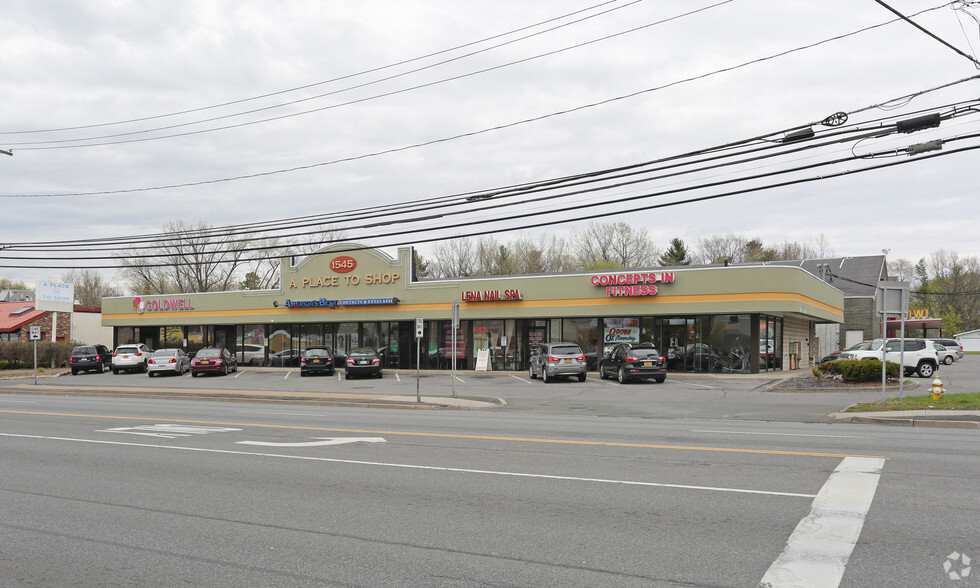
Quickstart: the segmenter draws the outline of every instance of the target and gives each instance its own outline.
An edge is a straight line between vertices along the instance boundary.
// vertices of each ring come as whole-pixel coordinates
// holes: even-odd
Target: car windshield
[[[658,350],[651,348],[634,348],[629,351],[628,355],[632,357],[642,358],[655,357],[659,356]]]
[[[166,349],[162,350],[158,350],[153,353],[151,357],[171,357],[177,355],[177,350],[171,349]]]
[[[137,347],[119,347],[116,351],[117,354],[126,354],[139,352]]]
[[[81,346],[73,348],[72,352],[73,355],[90,354],[96,354],[96,349],[92,346]]]
[[[304,352],[306,357],[328,357],[329,355],[326,349],[308,349]]]
[[[196,354],[196,357],[201,358],[217,358],[221,356],[220,350],[216,349],[203,349]]]
[[[551,353],[555,355],[581,355],[582,353],[581,349],[577,346],[556,346],[551,349]]]
[[[349,356],[375,356],[376,352],[372,349],[368,348],[355,348],[350,351]]]

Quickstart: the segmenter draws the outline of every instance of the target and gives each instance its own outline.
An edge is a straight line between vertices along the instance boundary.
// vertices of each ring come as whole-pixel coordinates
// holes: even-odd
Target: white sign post
[[[32,325],[29,329],[29,338],[33,343],[33,352],[34,374],[34,382],[37,386],[37,341],[41,339],[41,327]]]
[[[417,402],[421,404],[420,387],[419,381],[420,379],[420,348],[424,324],[423,317],[415,317],[415,332],[417,347],[417,368],[416,372],[417,394]]]
[[[459,312],[460,308],[460,302],[455,300],[452,304],[451,319],[451,339],[452,343],[451,374],[451,383],[452,397],[456,398],[455,384],[456,376],[456,363],[458,351],[458,342],[457,335],[460,324]]]

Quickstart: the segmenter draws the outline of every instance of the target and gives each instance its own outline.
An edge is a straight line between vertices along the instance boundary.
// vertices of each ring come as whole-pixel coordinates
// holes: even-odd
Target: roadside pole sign
[[[423,335],[423,323],[424,325],[423,317],[415,317],[415,333],[417,345],[417,361],[416,378],[417,398],[417,402],[421,403],[420,386],[420,351],[421,339]]]
[[[41,338],[41,327],[32,325],[29,330],[29,340],[33,341],[34,369],[34,384],[37,385],[37,343]]]

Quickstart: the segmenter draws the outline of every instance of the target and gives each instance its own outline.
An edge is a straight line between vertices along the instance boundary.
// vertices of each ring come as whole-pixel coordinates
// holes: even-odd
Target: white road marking
[[[179,424],[157,424],[153,425],[139,425],[131,427],[122,427],[99,430],[95,432],[121,433],[164,438],[174,438],[218,432],[229,432],[240,431],[243,429],[221,427],[199,426]]]
[[[516,376],[512,374],[510,376],[520,381],[527,383],[532,383],[530,380]]]
[[[677,381],[670,379],[672,380],[666,380],[668,381],[676,383],[683,383],[692,386],[694,386],[706,389],[713,389],[715,388],[711,386],[698,384],[684,381]]]
[[[0,433],[0,437],[10,437],[123,446],[170,450],[289,459],[381,467],[474,474],[585,482],[645,487],[655,487],[723,492],[801,498],[815,498],[814,494],[795,493],[745,489],[687,485],[621,480],[513,472],[392,463],[319,457],[200,448],[85,439],[4,433]]]
[[[244,372],[240,370],[236,370],[236,372],[234,378],[236,378],[243,374]]]
[[[400,375],[397,373],[395,373],[396,380],[400,382]]]
[[[291,371],[287,371],[286,375],[284,376],[284,380],[287,379],[292,372]]]
[[[453,376],[456,380],[460,382],[465,383],[465,380],[462,379],[457,376]]]
[[[842,435],[834,435],[791,433],[777,433],[767,432],[745,431],[733,431],[711,430],[691,430],[691,432],[730,434],[763,435],[776,436],[789,436],[812,437],[837,438],[866,439],[869,437]]]
[[[235,442],[238,444],[275,447],[306,447],[336,445],[361,442],[372,443],[386,443],[385,439],[381,437],[347,437],[343,438],[313,438],[319,441],[303,442],[282,442],[245,441]]]
[[[845,457],[837,467],[814,499],[810,514],[800,521],[788,540],[784,549],[763,577],[758,586],[764,588],[835,588],[839,586],[849,558],[860,535],[865,517],[872,502],[885,460],[878,458]]]

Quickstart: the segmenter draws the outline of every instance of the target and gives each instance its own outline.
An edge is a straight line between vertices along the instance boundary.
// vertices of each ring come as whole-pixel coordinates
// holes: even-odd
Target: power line
[[[509,231],[526,230],[670,207],[801,184],[883,169],[979,149],[980,145],[964,147],[863,168],[848,170],[721,192],[672,202],[635,206],[626,211],[621,208],[611,211],[600,212],[590,211],[587,216],[568,217],[568,212],[575,210],[585,210],[615,204],[710,187],[719,187],[734,181],[744,181],[749,178],[706,184],[689,188],[649,193],[621,199],[564,207],[559,216],[552,210],[532,212],[519,212],[513,216],[490,221],[496,222],[549,215],[558,219],[508,226],[505,230]],[[470,232],[453,234],[453,238],[471,237],[486,234],[487,218],[480,219],[427,229],[417,229],[389,233],[384,237],[423,235],[448,229],[458,229],[471,227]],[[418,237],[389,241],[385,243],[352,247],[343,251],[423,243],[444,240],[446,236],[440,235],[431,237]],[[845,157],[837,160],[804,166],[791,170],[761,174],[756,178],[769,177],[793,171],[812,169],[822,166],[860,159],[853,157]],[[43,269],[98,268],[115,268],[115,265],[56,266],[46,265]],[[113,259],[135,259],[148,258],[153,256],[123,255],[119,256],[80,258],[96,260]],[[143,267],[171,267],[177,265],[194,265],[194,262],[168,262],[153,264],[139,264]],[[270,250],[278,247],[235,248],[237,253]],[[26,266],[0,263],[0,267],[23,268],[37,268],[37,264]],[[233,261],[257,261],[269,258],[260,256],[246,259],[239,258]],[[337,240],[325,240],[323,244],[339,242]],[[378,235],[359,237],[369,239]],[[3,255],[0,259],[11,259]],[[979,135],[964,138],[977,138]],[[57,260],[70,258],[53,258]]]
[[[734,0],[722,0],[718,3],[623,31],[566,47],[479,70],[409,87],[313,109],[251,121],[196,131],[135,139],[73,145],[62,145],[64,143],[124,137],[174,129],[257,113],[361,88],[397,78],[451,62],[541,34],[545,31],[435,64],[346,88],[281,104],[191,122],[116,134],[74,139],[13,143],[21,150],[32,150],[68,149],[134,143],[195,135],[271,122],[343,107],[409,92],[467,78],[583,47],[666,23],[728,3]]]
[[[631,98],[717,75],[811,48],[887,25],[898,21],[896,19],[802,46],[706,73],[604,100],[523,120],[447,137],[369,153],[305,165],[214,179],[156,186],[115,190],[38,194],[0,194],[0,198],[49,198],[125,194],[192,187],[251,179],[306,170],[387,155],[475,136],[553,118]],[[979,78],[980,76],[975,76],[899,98],[909,100],[922,94]],[[852,112],[859,112],[879,106],[870,106]],[[939,8],[935,7],[918,12],[918,14]]]
[[[926,29],[886,3],[882,0],[874,0],[879,4],[893,13],[903,20],[955,52],[971,61],[975,67],[980,68],[980,61],[962,51]]]
[[[391,205],[384,205],[320,215],[313,215],[184,232],[187,238],[209,237],[222,238],[264,233],[266,238],[281,231],[312,227],[318,230],[279,234],[275,238],[306,236],[314,234],[328,222],[344,230],[343,222],[374,220],[355,228],[370,229],[431,220],[526,204],[522,199],[500,204],[501,199],[521,197],[604,182],[603,185],[578,189],[544,197],[535,196],[535,203],[624,187],[629,185],[729,167],[850,141],[858,141],[871,137],[880,137],[897,132],[901,122],[879,119],[866,123],[837,128],[807,142],[789,144],[765,143],[752,145],[753,138],[734,143],[749,145],[738,151],[726,150],[716,147],[642,163],[601,170],[480,193],[481,197],[444,196]],[[156,244],[173,242],[173,232],[129,237],[27,243],[7,243],[6,248],[19,250],[76,251],[80,248],[108,251],[127,246],[129,251],[154,248]],[[963,109],[962,102],[945,107],[950,111],[944,115],[937,113],[937,121],[976,111]],[[468,207],[475,203],[485,203],[489,199],[495,200],[487,206],[449,212],[449,208]],[[223,244],[251,241],[254,237],[224,240]],[[377,222],[377,214],[390,214]],[[130,247],[141,243],[148,243],[143,247]],[[404,218],[408,214],[423,215]],[[624,180],[610,184],[611,180]]]
[[[0,131],[0,135],[28,134],[58,132],[120,125],[172,117],[234,105],[276,96],[370,74],[430,58],[480,44],[554,22],[613,3],[620,0],[610,0],[583,9],[568,13],[529,25],[460,45],[389,64],[304,85],[251,97],[170,113],[105,123],[99,123],[69,127],[15,131]],[[593,16],[603,15],[638,3],[643,0],[634,0],[618,7],[613,8]],[[587,19],[579,19],[576,23]]]

